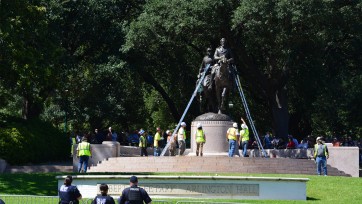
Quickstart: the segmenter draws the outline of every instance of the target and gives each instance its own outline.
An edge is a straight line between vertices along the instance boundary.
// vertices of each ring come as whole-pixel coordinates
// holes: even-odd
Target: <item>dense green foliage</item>
[[[63,1],[53,0],[1,0],[0,8],[0,112],[27,119],[40,118],[63,130],[67,121],[66,131],[101,129],[111,125],[116,131],[144,128],[153,130],[157,126],[164,128],[173,128],[180,118],[195,87],[197,73],[206,47],[217,48],[220,38],[225,37],[232,49],[255,124],[259,131],[273,130],[277,136],[284,137],[290,133],[300,138],[309,134],[330,136],[334,135],[359,137],[362,133],[362,73],[362,1],[300,0],[296,1],[282,0],[263,1],[259,0],[202,0],[181,1],[177,0],[112,0],[67,0]],[[231,99],[235,105],[230,114],[237,121],[246,114],[235,91]],[[197,102],[193,102],[185,120],[188,124],[200,114]]]
[[[59,160],[57,161],[65,160],[70,154],[70,141],[65,135],[48,123],[40,121],[39,119],[32,119],[26,120],[0,115],[0,152],[1,158],[12,164],[39,163],[41,162]]]

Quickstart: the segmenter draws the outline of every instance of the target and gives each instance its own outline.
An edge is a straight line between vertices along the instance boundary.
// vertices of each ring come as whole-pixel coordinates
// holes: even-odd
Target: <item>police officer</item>
[[[206,138],[204,130],[203,131],[201,123],[198,123],[197,125],[197,129],[195,133],[195,139],[197,148],[196,149],[196,156],[199,156],[200,153],[200,156],[203,156],[203,146],[206,142]]]
[[[115,204],[114,200],[111,196],[107,195],[108,193],[108,185],[103,183],[103,184],[100,185],[100,189],[101,195],[97,195],[93,201],[92,200],[92,204]]]
[[[64,185],[61,186],[58,192],[59,194],[60,201],[58,202],[61,204],[78,204],[80,199],[82,199],[82,196],[76,186],[71,185],[71,184],[73,180],[72,176],[68,176],[65,178]]]
[[[152,200],[144,189],[137,186],[138,184],[138,180],[136,176],[132,176],[130,179],[130,187],[127,188],[123,190],[122,194],[119,201],[119,204],[144,204],[142,203],[150,204]]]
[[[84,162],[84,173],[86,173],[88,165],[89,157],[93,156],[92,155],[92,153],[90,143],[87,142],[87,138],[85,137],[83,137],[82,140],[82,142],[78,144],[77,150],[77,154],[79,158],[78,171],[79,172],[81,172],[81,169]]]
[[[233,127],[228,129],[226,136],[226,138],[229,143],[229,150],[228,155],[229,157],[233,157],[234,155],[237,141],[239,141],[238,127],[237,123],[233,123]]]

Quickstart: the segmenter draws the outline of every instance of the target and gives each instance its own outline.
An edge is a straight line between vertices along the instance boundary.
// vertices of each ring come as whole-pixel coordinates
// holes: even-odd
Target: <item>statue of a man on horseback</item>
[[[211,48],[207,48],[207,56],[204,57],[200,70],[199,77],[203,72],[205,67],[210,64],[211,73],[207,73],[204,81],[202,84],[200,91],[204,92],[200,96],[204,95],[204,101],[206,101],[207,109],[206,107],[205,111],[223,113],[226,109],[227,98],[230,91],[232,87],[232,64],[234,60],[230,48],[226,47],[226,39],[222,38],[220,41],[220,47],[216,48],[213,58],[211,52]],[[215,100],[216,97],[217,103]],[[216,62],[216,64],[212,63]]]
[[[214,65],[214,61],[211,48],[207,48],[206,52],[207,52],[206,56],[204,57],[200,67],[197,84],[205,70],[208,65],[210,66],[205,76],[204,80],[201,84],[200,88],[199,89],[199,93],[200,111],[203,112],[217,112],[217,104],[215,94],[213,88],[213,80],[211,76],[212,65],[213,66]]]

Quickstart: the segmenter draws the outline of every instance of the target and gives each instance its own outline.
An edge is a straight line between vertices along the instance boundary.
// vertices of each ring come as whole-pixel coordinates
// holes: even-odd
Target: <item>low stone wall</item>
[[[105,159],[112,157],[119,157],[120,155],[120,145],[118,142],[106,141],[101,144],[91,144],[92,153],[92,157],[90,158],[89,159],[88,166],[96,165],[97,164]],[[73,150],[74,153],[73,158],[73,171],[76,172],[78,167],[79,158],[77,158],[76,151],[78,145],[74,145]]]
[[[306,178],[251,177],[231,176],[166,176],[144,175],[137,175],[139,182],[139,186],[145,189],[152,198],[193,198],[234,199],[278,200],[306,200],[306,183],[310,180]],[[129,186],[129,176],[121,175],[78,175],[73,177],[73,184],[77,186],[84,198],[94,198],[99,193],[99,184],[106,183],[109,187],[108,194],[115,197],[119,197],[123,190]],[[58,184],[58,188],[63,184],[65,176],[57,176]]]
[[[353,177],[359,177],[359,147],[334,147],[328,144],[327,144],[329,152],[329,159],[327,160],[327,164],[338,169],[338,170],[343,171],[347,174],[349,174]],[[313,147],[308,149],[266,149],[267,156],[271,158],[285,158],[306,159],[312,159],[314,152]],[[252,157],[260,157],[260,151],[254,149],[249,151],[249,155]]]

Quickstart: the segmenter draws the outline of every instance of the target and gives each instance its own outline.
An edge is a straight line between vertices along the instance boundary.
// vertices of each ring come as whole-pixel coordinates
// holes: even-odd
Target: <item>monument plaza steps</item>
[[[206,156],[202,157],[190,156],[162,157],[156,157],[150,156],[148,157],[116,157],[110,158],[101,162],[95,166],[91,166],[87,173],[98,172],[146,172],[150,173],[155,172],[188,172],[223,173],[259,173],[282,174],[299,174],[316,175],[316,166],[313,160],[303,159],[277,158],[261,158],[251,157],[245,158],[235,157],[231,158],[224,156]],[[351,176],[330,166],[328,166],[328,175],[333,176]]]

